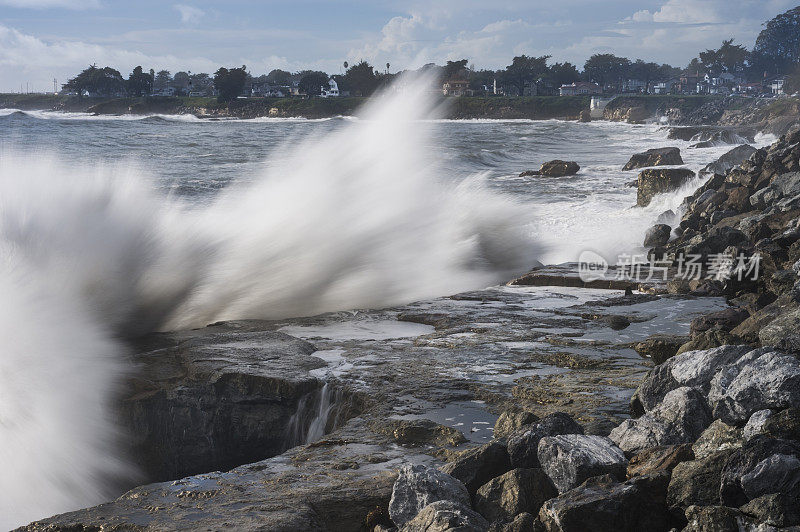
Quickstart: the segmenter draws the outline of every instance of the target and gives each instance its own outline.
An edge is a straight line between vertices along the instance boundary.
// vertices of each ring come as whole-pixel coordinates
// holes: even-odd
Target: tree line
[[[92,65],[63,85],[64,90],[106,96],[125,94],[139,96],[171,90],[178,94],[216,95],[220,101],[230,101],[245,93],[255,84],[266,84],[281,87],[296,85],[301,93],[312,96],[320,94],[327,86],[332,76],[341,90],[356,96],[369,96],[380,87],[390,82],[401,73],[389,74],[389,63],[382,73],[364,60],[352,65],[344,63],[345,73],[331,76],[324,72],[307,70],[293,73],[278,69],[257,77],[248,74],[246,66],[218,69],[214,74],[178,72],[173,75],[168,71],[146,71],[139,65],[125,79],[119,71],[107,66],[102,68]],[[634,60],[608,53],[592,55],[580,69],[570,62],[549,62],[552,57],[521,55],[513,58],[510,64],[501,70],[475,69],[467,59],[449,61],[443,66],[428,64],[420,68],[444,81],[457,79],[468,82],[470,88],[480,91],[497,84],[505,94],[523,95],[529,87],[541,85],[552,88],[580,81],[594,82],[604,88],[619,90],[627,80],[638,80],[646,86],[653,82],[664,81],[679,75],[683,69],[638,59]],[[768,21],[760,33],[752,51],[736,44],[733,39],[724,40],[719,48],[702,51],[685,67],[688,72],[717,76],[727,72],[749,81],[758,81],[768,76],[787,75],[786,92],[800,91],[800,5]]]

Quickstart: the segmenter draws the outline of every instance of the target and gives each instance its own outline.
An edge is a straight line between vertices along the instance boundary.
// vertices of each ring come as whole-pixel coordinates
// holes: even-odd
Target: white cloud
[[[60,8],[78,10],[99,8],[101,5],[99,0],[0,0],[0,5],[2,5],[19,8],[41,9],[52,8]]]
[[[182,23],[187,24],[198,24],[205,14],[204,11],[193,6],[182,4],[177,4],[173,6],[180,14]]]

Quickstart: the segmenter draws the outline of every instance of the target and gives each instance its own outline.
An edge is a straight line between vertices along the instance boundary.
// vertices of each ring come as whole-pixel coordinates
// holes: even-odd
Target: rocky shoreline
[[[800,292],[800,130],[792,130],[767,149],[735,149],[705,169],[710,179],[684,202],[679,224],[669,225],[675,213],[648,233],[649,255],[670,257],[673,272],[679,255],[760,255],[762,272],[756,281],[702,279],[615,285],[613,270],[594,284],[586,284],[569,268],[541,268],[504,286],[379,311],[367,310],[272,322],[246,321],[215,324],[200,330],[153,335],[136,344],[132,361],[139,370],[131,377],[120,401],[120,416],[135,462],[147,465],[144,483],[108,503],[32,523],[21,530],[162,530],[169,529],[437,531],[454,530],[792,530],[800,524]],[[688,177],[675,172],[680,154],[668,149],[636,155],[627,166],[641,171],[637,183],[640,201],[683,184]],[[727,128],[677,128],[670,134],[703,142],[727,142]]]

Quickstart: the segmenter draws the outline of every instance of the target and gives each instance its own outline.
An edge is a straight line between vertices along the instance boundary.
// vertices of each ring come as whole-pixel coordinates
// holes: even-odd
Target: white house
[[[771,93],[776,96],[785,94],[784,89],[784,83],[786,78],[782,76],[773,79],[770,81],[770,85]]]
[[[331,77],[328,82],[329,89],[322,89],[320,96],[324,98],[333,97],[339,97],[340,93],[337,82]]]
[[[562,85],[559,90],[560,96],[571,96],[591,94],[602,94],[602,89],[597,83],[583,82],[576,82],[568,85]]]

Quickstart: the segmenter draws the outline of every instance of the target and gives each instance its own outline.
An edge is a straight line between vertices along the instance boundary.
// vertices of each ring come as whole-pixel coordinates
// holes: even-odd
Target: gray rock
[[[742,433],[742,438],[745,440],[749,440],[754,436],[761,433],[767,420],[773,413],[773,411],[768,409],[763,409],[752,414],[743,428]]]
[[[441,471],[463,482],[471,494],[475,494],[478,488],[490,480],[505,473],[511,469],[510,459],[505,445],[497,441],[493,441],[484,445],[471,449],[459,454],[456,458],[441,467]]]
[[[750,516],[757,522],[762,524],[781,528],[800,525],[800,500],[798,497],[785,494],[775,493],[756,498],[739,508],[743,514]]]
[[[400,528],[400,532],[486,532],[489,528],[489,523],[479,514],[467,506],[456,502],[443,500],[431,503],[422,509],[415,517]]]
[[[542,437],[566,434],[583,434],[583,428],[572,419],[568,414],[558,412],[548,415],[534,425],[518,430],[508,438],[507,447],[513,468],[540,468],[538,457],[538,444]]]
[[[648,205],[652,199],[656,194],[673,191],[679,188],[687,181],[695,177],[695,173],[689,169],[679,168],[659,169],[655,168],[643,170],[638,176],[637,191],[637,206],[643,207]]]
[[[633,348],[640,356],[650,358],[655,366],[663,363],[668,359],[676,355],[681,346],[691,339],[687,336],[672,335],[662,334],[656,334],[650,336],[642,342],[637,343]]]
[[[524,426],[532,424],[539,421],[539,417],[530,412],[522,410],[508,410],[501,413],[495,424],[493,434],[495,438],[505,438],[518,429]]]
[[[591,532],[638,532],[642,531],[665,532],[672,527],[672,520],[667,509],[664,496],[669,476],[667,474],[653,476],[637,477],[622,483],[616,482],[614,478],[608,475],[589,479],[580,486],[544,503],[539,513],[539,519],[547,532],[568,532],[572,531]]]
[[[669,391],[684,386],[696,387],[704,391],[708,391],[712,379],[722,365],[729,364],[739,359],[751,349],[745,346],[722,346],[717,348],[684,352],[671,358],[648,373],[633,395],[631,402],[631,414],[638,416],[656,407]]]
[[[756,353],[744,357],[736,363],[723,367],[713,380],[709,394],[709,400],[714,417],[731,424],[742,424],[755,412],[764,409],[778,409],[800,406],[800,362],[795,357],[775,352],[769,352],[765,354]]]
[[[696,459],[701,459],[719,451],[736,449],[741,447],[743,443],[742,434],[742,429],[729,425],[719,420],[715,420],[699,437],[692,447]]]
[[[666,245],[669,240],[671,232],[671,226],[664,224],[656,224],[647,230],[644,240],[643,246],[649,248],[662,246]]]
[[[745,530],[742,526],[744,523],[743,515],[738,509],[715,505],[702,506],[698,505],[690,505],[685,511],[685,516],[688,523],[682,532],[738,532]]]
[[[627,460],[621,449],[615,445],[611,439],[599,436],[577,435],[576,434],[546,437],[542,438],[538,447],[538,457],[543,469],[553,482],[560,494],[566,492],[591,477],[607,474],[619,479],[625,478],[627,466]]]
[[[680,149],[676,147],[667,147],[661,148],[651,149],[641,153],[634,154],[628,162],[623,168],[624,171],[648,167],[670,165],[680,165],[684,164],[680,154]]]
[[[714,162],[707,165],[702,171],[704,173],[726,174],[731,169],[739,165],[750,158],[757,150],[753,147],[747,144],[743,144],[734,148],[723,155]]]
[[[800,310],[795,310],[780,316],[771,322],[759,332],[759,338],[762,344],[766,346],[771,346],[783,350],[793,352],[800,352]]]
[[[533,515],[525,512],[516,516],[512,522],[504,524],[499,530],[499,532],[530,532],[535,530],[536,522],[536,517]]]
[[[536,514],[544,502],[558,495],[556,489],[546,474],[540,469],[514,469],[488,482],[479,488],[475,497],[475,509],[489,521],[511,521],[517,515],[523,512]]]
[[[709,410],[702,395],[698,390],[688,387],[681,387],[667,393],[660,404],[639,418],[626,420],[611,432],[610,437],[624,452],[634,453],[650,447],[694,442],[712,421]]]
[[[788,440],[775,439],[759,435],[746,442],[742,448],[734,451],[726,461],[720,477],[719,496],[721,503],[727,506],[738,507],[746,503],[753,498],[772,493],[786,493],[800,496],[800,447],[800,443]]]
[[[773,414],[763,423],[762,432],[773,438],[786,439],[791,440],[800,441],[800,408],[789,408]]]
[[[421,465],[406,464],[400,469],[398,477],[394,484],[389,505],[389,514],[393,522],[398,526],[402,526],[415,517],[423,508],[436,501],[449,501],[469,507],[470,503],[470,495],[462,482],[432,467]]]
[[[712,454],[702,459],[682,462],[676,465],[672,472],[667,493],[667,502],[669,506],[686,508],[692,505],[701,505],[705,506],[719,504],[719,494],[722,472],[728,459],[735,451],[728,450]]]
[[[670,473],[678,463],[695,459],[691,444],[682,444],[676,445],[652,447],[642,451],[631,457],[627,470],[627,477],[632,478],[636,476],[651,475],[656,475],[662,473]]]

